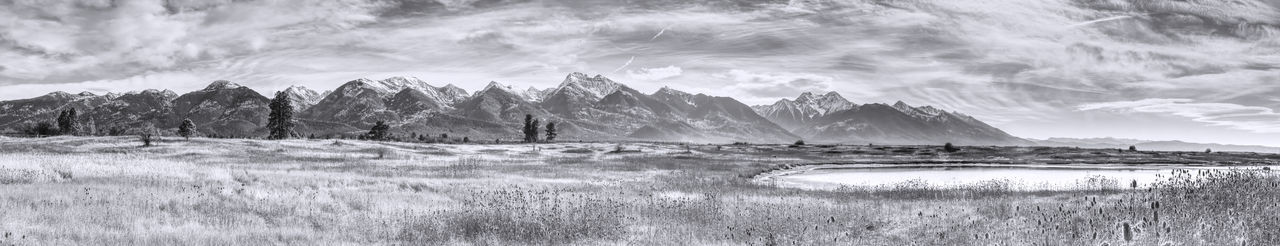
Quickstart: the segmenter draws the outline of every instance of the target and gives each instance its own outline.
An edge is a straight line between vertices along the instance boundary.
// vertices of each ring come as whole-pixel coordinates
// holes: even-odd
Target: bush
[[[947,142],[943,147],[946,152],[952,153],[960,151],[960,149],[956,147],[951,143]]]
[[[150,133],[144,133],[140,134],[140,141],[142,141],[143,145],[143,147],[148,147],[153,146],[153,140],[154,142],[153,135]]]

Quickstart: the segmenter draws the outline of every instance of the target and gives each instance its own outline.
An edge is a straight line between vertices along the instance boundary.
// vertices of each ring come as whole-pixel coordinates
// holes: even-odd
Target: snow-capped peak
[[[282,91],[292,102],[291,104],[295,109],[296,111],[300,112],[310,107],[319,103],[324,97],[324,95],[315,91],[302,86],[298,86],[291,86]]]
[[[551,90],[540,90],[531,86],[525,90],[522,94],[527,100],[534,101],[541,101]]]
[[[601,98],[618,90],[622,87],[622,84],[613,81],[601,75],[597,75],[593,77],[589,77],[585,74],[577,72],[567,75],[564,81],[560,84],[556,90],[561,90],[569,88],[580,90],[596,98]]]
[[[440,95],[452,103],[461,102],[471,95],[465,90],[452,84],[447,84],[446,86],[438,88]]]
[[[495,81],[491,81],[482,91],[487,91],[496,89],[518,96],[527,101],[533,102],[541,100],[545,96],[546,92],[538,90],[534,87],[530,87],[525,90],[516,89],[512,86],[503,84]]]
[[[392,77],[378,82],[382,87],[386,88],[386,91],[390,93],[396,93],[405,89],[414,89],[426,93],[430,95],[436,92],[436,88],[422,80],[415,77],[408,77],[398,76],[396,77]]]
[[[294,85],[287,88],[282,91],[288,94],[294,95],[305,96],[313,96],[321,94],[306,87]]]
[[[898,101],[891,106],[905,113],[909,113],[913,111],[914,111],[912,107],[904,102],[902,101]]]
[[[287,95],[296,100],[301,102],[305,102],[313,104],[317,102],[321,99],[321,94],[315,91],[302,86],[295,86],[297,85],[286,88],[283,92]]]
[[[820,116],[835,112],[853,108],[855,105],[844,98],[834,91],[819,95],[812,92],[807,92],[803,93],[793,101],[800,107],[808,107],[813,113],[817,114],[812,116]]]
[[[930,106],[913,107],[901,101],[899,101],[892,105],[892,107],[903,113],[911,116],[917,118],[926,119],[930,119],[937,118],[947,113],[946,111]]]
[[[483,91],[487,91],[493,89],[497,89],[510,92],[514,91],[513,87],[494,81],[490,81],[483,90]]]
[[[804,103],[810,102],[816,100],[814,93],[810,92],[804,92],[794,101]]]
[[[213,82],[203,90],[210,91],[215,90],[234,89],[244,87],[238,84],[225,80],[219,80],[214,82]]]
[[[664,86],[654,93],[657,94],[667,94],[679,96],[693,96],[690,93],[674,89],[667,86]]]
[[[947,112],[944,111],[931,106],[922,106],[924,107],[915,108],[919,111],[928,115],[933,116],[937,116]]]

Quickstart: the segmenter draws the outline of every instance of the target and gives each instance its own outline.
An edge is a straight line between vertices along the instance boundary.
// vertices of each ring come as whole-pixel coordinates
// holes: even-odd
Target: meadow
[[[320,245],[965,245],[1280,245],[1280,173],[1269,170],[1176,171],[1151,188],[1024,192],[996,185],[945,188],[907,183],[883,189],[848,188],[829,190],[782,188],[756,179],[757,175],[812,164],[853,163],[913,163],[1080,164],[1278,165],[1280,156],[1274,154],[1234,153],[1150,152],[1033,147],[966,147],[952,154],[937,146],[854,146],[690,145],[650,143],[564,143],[529,145],[451,145],[333,140],[162,139],[156,147],[142,147],[135,137],[55,137],[38,139],[0,137],[0,243],[6,245],[244,245],[279,244]]]

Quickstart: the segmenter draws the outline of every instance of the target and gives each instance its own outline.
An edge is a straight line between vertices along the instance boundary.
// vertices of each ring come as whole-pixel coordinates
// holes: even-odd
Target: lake
[[[1136,184],[1136,188],[1145,188],[1158,181],[1166,179],[1176,170],[1203,170],[1228,169],[1232,167],[1220,167],[1157,165],[1131,166],[1111,165],[824,165],[803,168],[766,177],[781,186],[817,189],[832,189],[844,186],[879,189],[931,187],[936,188],[992,187],[1005,187],[1015,190],[1068,190],[1129,188]],[[1234,167],[1259,169],[1263,167]]]

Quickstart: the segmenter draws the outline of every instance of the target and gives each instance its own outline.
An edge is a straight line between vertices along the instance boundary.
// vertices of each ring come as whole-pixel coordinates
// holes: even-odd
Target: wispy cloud
[[[713,75],[713,77],[724,79],[736,82],[734,87],[749,94],[762,97],[789,97],[797,95],[804,92],[819,92],[829,90],[831,84],[835,78],[815,74],[793,73],[760,73],[736,69]]]
[[[628,70],[627,74],[629,78],[642,81],[656,81],[678,77],[683,74],[683,69],[676,66],[666,66],[668,67],[650,68],[644,68],[637,70]]]
[[[1280,133],[1280,114],[1270,108],[1224,103],[1199,103],[1191,99],[1174,99],[1155,98],[1133,101],[1122,101],[1086,104],[1081,105],[1077,108],[1084,111],[1095,110],[1124,110],[1145,113],[1162,113],[1175,115],[1214,125],[1261,133]]]

